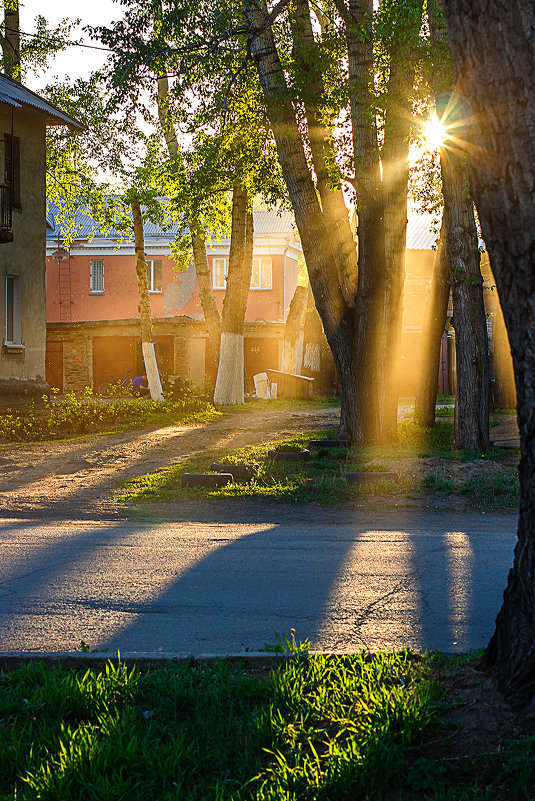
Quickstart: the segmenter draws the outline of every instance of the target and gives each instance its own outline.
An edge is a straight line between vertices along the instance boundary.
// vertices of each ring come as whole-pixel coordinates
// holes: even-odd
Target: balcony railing
[[[8,186],[0,185],[0,230],[10,230],[12,226],[12,203],[11,188]]]

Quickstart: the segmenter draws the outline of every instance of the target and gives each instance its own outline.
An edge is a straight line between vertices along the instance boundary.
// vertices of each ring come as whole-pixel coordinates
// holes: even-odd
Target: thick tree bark
[[[373,107],[374,60],[372,26],[373,0],[349,0],[349,19],[346,25],[346,37],[348,57],[349,89],[355,169],[354,183],[357,199],[358,226],[357,230],[359,275],[354,317],[353,347],[355,370],[350,379],[354,402],[351,411],[358,413],[349,423],[348,431],[341,430],[341,435],[347,436],[349,431],[356,440],[378,442],[385,436],[383,418],[388,370],[388,356],[385,351],[386,254],[385,223],[385,199],[381,179],[375,114],[370,111]]]
[[[152,400],[157,401],[164,401],[156,359],[152,329],[150,301],[148,290],[147,271],[144,248],[144,237],[142,215],[139,201],[135,200],[131,203],[135,243],[136,271],[138,286],[140,322],[142,349],[149,389]]]
[[[215,300],[207,256],[205,239],[202,233],[202,229],[197,218],[191,215],[187,221],[190,229],[193,254],[201,303],[209,336],[210,345],[215,364],[218,365],[220,344],[221,323]],[[157,80],[158,94],[158,114],[168,151],[177,171],[184,171],[179,145],[169,108],[169,88],[167,75],[160,75]]]
[[[304,331],[308,301],[309,291],[308,287],[302,286],[298,286],[291,301],[285,327],[280,371],[296,374],[300,373],[303,357]]]
[[[439,95],[441,88],[453,88],[453,71],[449,62],[440,64],[441,74],[437,76],[435,90],[438,96],[437,110],[449,134],[442,146],[440,155],[445,217],[448,235],[447,242],[453,305],[457,372],[457,387],[454,424],[454,444],[457,449],[486,450],[490,447],[489,430],[489,392],[490,380],[486,318],[483,297],[483,283],[480,267],[480,255],[472,201],[468,189],[469,184],[464,155],[457,145],[456,126],[459,116],[460,99],[453,93]],[[431,0],[427,6],[432,43],[439,47],[443,46],[446,40],[445,24],[437,0]]]
[[[247,191],[238,182],[233,187],[232,225],[228,275],[223,307],[221,333],[220,357],[213,402],[219,405],[243,404],[244,399],[244,322],[248,291],[251,283],[253,231],[252,213],[247,211]]]
[[[468,117],[466,127],[457,134],[466,137],[471,186],[497,286],[511,345],[517,390],[517,411],[521,444],[520,479],[520,512],[514,560],[494,634],[486,652],[486,666],[494,668],[500,687],[514,704],[535,712],[535,309],[535,166],[535,11],[531,0],[443,0],[459,96],[463,98]]]
[[[490,382],[486,318],[483,296],[483,283],[480,267],[480,255],[472,201],[466,190],[467,174],[463,159],[457,154],[442,148],[441,161],[444,202],[444,213],[447,230],[447,245],[453,306],[457,373],[457,388],[454,418],[454,447],[460,449],[484,451],[490,447],[489,430],[489,390]]]
[[[276,48],[271,27],[266,24],[267,13],[264,1],[244,0],[244,17],[249,27],[251,51],[255,61],[277,147],[282,170],[291,200],[302,244],[316,306],[320,314],[341,383],[341,428],[352,441],[364,440],[368,433],[360,419],[360,410],[355,408],[353,383],[355,372],[354,362],[355,356],[352,345],[354,326],[354,309],[346,303],[339,281],[337,249],[331,235],[330,221],[322,211],[310,173],[290,94]]]
[[[447,234],[446,230],[445,219],[443,219],[436,254],[433,274],[423,321],[422,346],[418,376],[418,384],[415,403],[414,418],[418,424],[430,428],[434,426],[437,393],[441,343],[445,327],[450,290],[450,272],[446,240]]]
[[[297,69],[296,80],[299,86],[299,92],[305,107],[310,148],[316,177],[316,185],[324,215],[328,218],[337,256],[339,281],[345,301],[350,307],[354,304],[357,288],[357,266],[354,240],[339,181],[329,171],[328,166],[332,161],[332,145],[333,129],[323,123],[320,104],[325,93],[319,49],[314,37],[308,0],[297,0],[290,13],[292,28],[293,55]]]

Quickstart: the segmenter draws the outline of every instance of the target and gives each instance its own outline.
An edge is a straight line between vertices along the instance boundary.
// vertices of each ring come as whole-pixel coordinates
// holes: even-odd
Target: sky
[[[112,0],[87,0],[81,4],[71,0],[53,0],[46,3],[41,0],[20,0],[20,26],[22,32],[31,33],[35,31],[34,18],[40,14],[46,18],[51,26],[55,25],[63,18],[81,18],[81,24],[74,37],[77,41],[83,40],[88,44],[97,45],[98,43],[90,40],[87,34],[82,31],[82,25],[106,25],[122,16],[122,7]],[[77,47],[69,47],[65,52],[59,53],[51,63],[50,72],[45,76],[37,79],[29,75],[25,82],[31,89],[38,90],[54,75],[61,77],[87,77],[91,71],[100,66],[106,54],[101,51]]]

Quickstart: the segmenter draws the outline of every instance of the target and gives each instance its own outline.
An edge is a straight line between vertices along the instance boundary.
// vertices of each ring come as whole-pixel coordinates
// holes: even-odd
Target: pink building
[[[136,372],[142,367],[136,322],[139,318],[133,240],[121,240],[115,231],[104,237],[90,218],[79,214],[77,234],[68,251],[64,249],[60,230],[50,212],[47,218],[46,316],[47,320],[47,381],[63,390],[89,385],[96,388],[102,380],[121,377],[129,371]],[[171,245],[177,229],[165,232],[149,221],[144,227],[149,287],[156,345],[162,371],[171,374],[181,374],[200,384],[206,376],[213,378],[213,368],[193,264],[184,272],[178,272],[171,257]],[[283,326],[297,283],[298,259],[301,249],[290,212],[254,211],[253,272],[246,313],[245,359],[248,376],[270,367],[278,369]],[[208,255],[217,306],[222,310],[230,241],[222,238],[209,246]]]

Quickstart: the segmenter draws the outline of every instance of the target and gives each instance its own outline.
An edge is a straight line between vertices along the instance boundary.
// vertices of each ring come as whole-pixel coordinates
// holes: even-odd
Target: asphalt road
[[[209,515],[193,514],[176,522],[2,520],[0,531],[0,651],[58,651],[79,649],[82,639],[92,648],[139,652],[218,654],[258,649],[294,627],[299,641],[308,638],[316,648],[343,650],[410,647],[461,651],[485,645],[491,634],[512,559],[516,525],[516,516],[410,510],[380,513],[272,507],[257,514],[222,514],[212,523]]]

